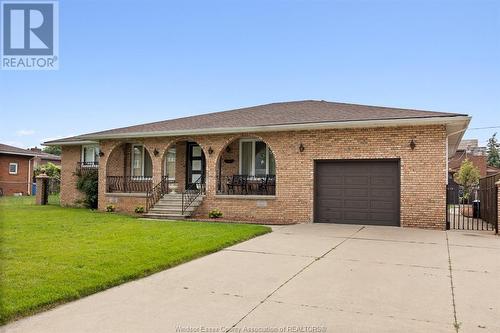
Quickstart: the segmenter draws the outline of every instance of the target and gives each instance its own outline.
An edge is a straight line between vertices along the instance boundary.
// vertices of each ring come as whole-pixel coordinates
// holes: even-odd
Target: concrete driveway
[[[234,332],[337,332],[456,332],[500,332],[500,238],[489,233],[457,232],[445,232],[398,228],[316,224],[275,227],[274,232],[137,281],[131,282],[16,322],[2,328],[6,332]]]

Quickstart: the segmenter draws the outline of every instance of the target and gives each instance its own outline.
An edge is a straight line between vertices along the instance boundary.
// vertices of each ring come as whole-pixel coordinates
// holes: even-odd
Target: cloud
[[[30,136],[35,134],[35,131],[34,130],[30,130],[22,129],[23,130],[18,130],[16,133],[17,136]]]

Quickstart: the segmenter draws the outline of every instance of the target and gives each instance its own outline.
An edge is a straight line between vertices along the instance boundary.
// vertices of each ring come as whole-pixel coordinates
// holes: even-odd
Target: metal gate
[[[479,187],[473,190],[471,195],[468,199],[464,194],[463,187],[452,181],[447,185],[446,206],[446,225],[447,229],[471,230],[488,231],[494,231],[498,233],[497,189],[495,184],[500,178],[500,174],[487,177],[480,179]]]

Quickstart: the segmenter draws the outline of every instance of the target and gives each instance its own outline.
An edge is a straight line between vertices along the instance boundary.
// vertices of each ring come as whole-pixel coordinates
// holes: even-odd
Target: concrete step
[[[202,202],[205,196],[200,196],[196,198],[186,210],[183,214],[182,211],[182,194],[177,194],[173,195],[171,194],[167,194],[162,197],[145,215],[144,213],[144,218],[165,219],[183,219],[190,216],[197,208]]]
[[[178,220],[182,220],[189,216],[187,216],[180,214],[162,214],[148,213],[143,215],[144,218],[159,219]]]
[[[180,208],[168,208],[156,207],[156,206],[151,209],[150,208],[150,212],[165,214],[172,213],[182,213],[182,209]],[[195,209],[197,207],[188,207],[188,209],[183,213],[188,214],[192,213]]]

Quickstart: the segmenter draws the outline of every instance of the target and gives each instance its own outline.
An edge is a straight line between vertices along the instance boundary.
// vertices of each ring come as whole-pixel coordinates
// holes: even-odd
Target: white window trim
[[[18,163],[16,162],[13,162],[9,163],[9,174],[13,175],[17,175],[18,173]],[[11,172],[11,166],[15,166],[15,172]]]
[[[176,158],[177,160],[177,151],[176,146],[171,146],[167,151],[165,155],[164,164],[164,176],[168,175],[167,174],[167,163],[169,150],[175,150]],[[169,180],[171,180],[175,181],[175,176],[171,178],[169,174]],[[173,166],[176,167],[176,164]],[[176,169],[175,171],[177,171]]]
[[[91,162],[93,163],[98,162],[98,157],[96,162],[96,156],[97,155],[99,154],[99,146],[97,145],[82,145],[81,154],[81,162]],[[85,148],[89,149],[89,148],[93,149],[92,160],[90,161],[86,161],[85,158]],[[97,150],[97,154],[96,153],[96,148]]]
[[[242,148],[243,142],[252,142],[252,156],[251,171],[249,176],[255,177],[255,150],[256,142],[263,142],[266,146],[266,174],[269,174],[269,153],[270,149],[268,144],[265,142],[261,140],[257,139],[240,139],[239,144],[239,174],[242,174]]]
[[[132,145],[131,158],[131,168],[130,172],[132,177],[138,177],[136,178],[143,177],[144,177],[144,164],[145,158],[144,145],[140,144],[134,144]],[[136,147],[141,147],[142,151],[142,155],[141,172],[141,176],[135,176],[133,175],[134,165],[134,148]]]

